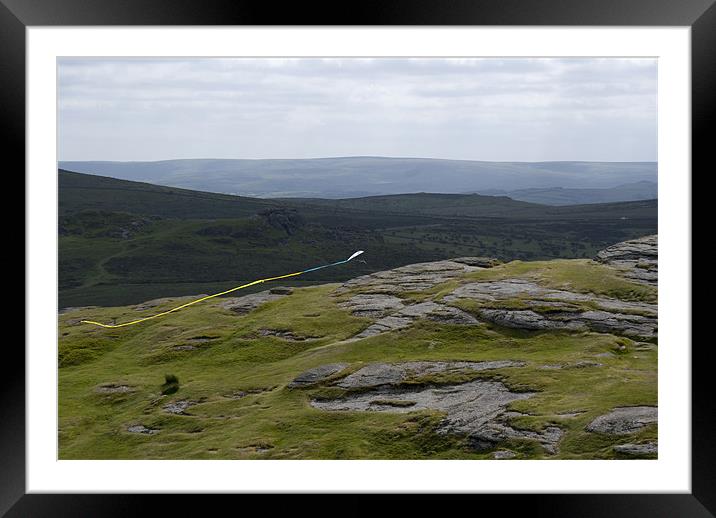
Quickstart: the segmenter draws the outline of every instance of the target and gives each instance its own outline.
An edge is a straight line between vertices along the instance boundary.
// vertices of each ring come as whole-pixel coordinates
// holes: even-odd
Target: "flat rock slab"
[[[127,431],[131,433],[137,433],[151,435],[155,434],[159,432],[159,430],[146,427],[143,425],[132,425],[127,427]]]
[[[497,460],[502,460],[511,459],[515,457],[516,457],[516,453],[512,451],[508,450],[499,450],[495,452],[494,451],[493,458]]]
[[[455,434],[467,437],[469,445],[478,450],[491,449],[501,442],[512,439],[530,439],[539,442],[548,453],[555,453],[559,441],[563,433],[559,427],[549,427],[542,432],[515,429],[506,422],[507,417],[505,410],[509,403],[532,397],[533,393],[513,393],[503,383],[495,381],[476,380],[466,383],[435,386],[412,387],[400,386],[380,386],[371,390],[350,394],[343,398],[331,400],[312,400],[311,405],[315,408],[330,411],[368,411],[402,413],[424,410],[436,410],[444,412],[445,416],[439,425],[438,433]]]
[[[196,401],[184,400],[179,400],[167,404],[162,407],[167,412],[177,415],[186,415],[186,410],[197,403]]]
[[[403,300],[393,295],[371,293],[367,294],[359,294],[352,297],[346,301],[338,304],[338,306],[349,310],[352,315],[360,317],[378,318],[399,310],[405,306]]]
[[[386,385],[397,385],[411,379],[417,379],[434,374],[470,372],[525,366],[524,362],[508,360],[500,360],[496,361],[472,362],[457,361],[453,362],[425,361],[404,362],[395,364],[385,363],[375,363],[367,365],[335,383],[339,387],[348,389],[369,388],[378,387]]]
[[[236,314],[246,314],[254,310],[264,304],[287,296],[286,294],[272,293],[268,290],[239,297],[228,298],[219,303],[218,306],[224,309],[231,311]]]
[[[467,283],[455,289],[443,299],[448,302],[452,302],[462,299],[470,299],[486,302],[495,302],[518,299],[527,305],[557,309],[580,308],[575,304],[570,305],[564,303],[587,302],[603,310],[647,315],[657,317],[658,305],[644,302],[623,301],[618,299],[597,296],[593,294],[579,293],[566,290],[547,288],[527,279],[513,278],[494,281],[487,281]]]
[[[132,392],[134,389],[128,385],[124,384],[104,384],[95,388],[95,392],[100,393],[125,393]]]
[[[553,330],[592,331],[622,335],[639,339],[655,339],[658,335],[658,327],[656,317],[624,313],[592,310],[586,311],[558,311],[542,313],[529,309],[515,309],[484,308],[476,310],[479,317],[486,321],[505,327],[529,330]]]
[[[269,293],[271,294],[278,295],[289,295],[293,293],[293,288],[289,287],[279,286],[278,287],[274,287],[269,289]]]
[[[658,447],[657,443],[651,442],[650,443],[634,444],[626,444],[616,445],[612,448],[615,452],[627,455],[636,456],[650,456],[658,454]]]
[[[357,339],[365,338],[388,332],[406,328],[410,326],[417,320],[421,318],[427,318],[444,324],[467,325],[478,325],[479,321],[471,315],[457,308],[437,303],[429,301],[406,306],[391,315],[380,318],[371,325],[353,337]]]
[[[348,281],[336,290],[336,294],[341,294],[353,290],[368,291],[374,294],[378,293],[395,295],[407,292],[418,292],[430,289],[440,284],[462,276],[466,273],[482,269],[481,267],[468,265],[464,262],[445,260],[432,262],[412,264],[391,270],[383,271],[359,277]]]
[[[587,431],[611,435],[627,435],[638,431],[650,424],[657,423],[658,417],[658,411],[657,407],[649,406],[636,406],[632,407],[617,407],[608,413],[598,417],[588,424],[586,428]]]
[[[304,372],[298,376],[291,382],[288,385],[289,388],[296,388],[314,385],[322,382],[347,368],[349,364],[345,363],[333,363],[316,367]]]
[[[496,258],[486,257],[460,257],[451,259],[451,261],[477,267],[486,268],[491,268],[502,264],[502,261]]]

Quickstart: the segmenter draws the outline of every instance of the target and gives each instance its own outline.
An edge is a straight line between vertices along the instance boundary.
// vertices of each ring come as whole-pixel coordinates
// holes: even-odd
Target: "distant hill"
[[[646,181],[641,181],[608,188],[601,188],[583,189],[556,187],[546,188],[521,189],[508,191],[496,189],[481,190],[479,194],[494,196],[506,196],[514,200],[555,206],[566,205],[600,203],[656,199],[658,195],[658,186],[656,182]]]
[[[87,210],[97,210],[159,216],[164,217],[199,218],[245,217],[254,214],[259,210],[277,206],[272,201],[172,188],[137,182],[120,180],[101,176],[84,174],[60,169],[58,173],[59,197],[59,215]]]
[[[496,162],[412,158],[362,157],[307,159],[195,159],[146,162],[60,162],[61,169],[180,188],[257,197],[344,198],[421,192],[442,193],[484,192],[489,189],[509,190],[540,189],[547,185],[573,189],[609,188],[628,183],[657,181],[657,164],[653,162]]]

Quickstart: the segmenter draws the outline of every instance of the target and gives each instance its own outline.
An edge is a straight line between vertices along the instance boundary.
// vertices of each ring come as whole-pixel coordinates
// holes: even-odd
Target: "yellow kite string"
[[[164,316],[200,302],[220,296],[245,288],[258,284],[300,275],[309,272],[324,268],[338,265],[346,263],[364,252],[359,250],[346,260],[301,271],[284,275],[256,280],[246,284],[232,288],[228,290],[200,298],[171,309],[157,314],[121,324],[106,324],[89,320],[82,320],[81,323],[90,324],[106,328],[120,328],[136,324]]]

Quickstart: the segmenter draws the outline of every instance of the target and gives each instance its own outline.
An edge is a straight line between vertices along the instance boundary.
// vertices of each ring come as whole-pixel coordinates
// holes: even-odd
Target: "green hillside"
[[[238,298],[211,300],[159,319],[126,328],[104,329],[79,322],[83,319],[124,322],[166,310],[190,299],[162,300],[136,306],[76,309],[59,315],[59,459],[585,459],[652,458],[656,455],[657,354],[656,286],[631,279],[633,273],[652,271],[656,244],[654,239],[644,243],[645,257],[633,259],[635,272],[587,259],[496,263],[477,259],[427,263],[349,281]]]
[[[314,200],[266,200],[177,189],[59,170],[59,307],[130,304],[153,298],[219,291],[237,284],[270,275],[287,273],[338,260],[358,249],[371,250],[371,258],[339,268],[328,269],[295,280],[297,287],[318,282],[342,281],[355,276],[406,264],[465,255],[489,255],[505,260],[589,257],[608,244],[656,231],[656,201],[622,203],[599,206],[548,207],[489,196],[419,194],[332,201]]]

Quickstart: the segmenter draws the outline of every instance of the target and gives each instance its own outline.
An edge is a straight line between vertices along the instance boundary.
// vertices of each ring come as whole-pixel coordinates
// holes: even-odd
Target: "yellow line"
[[[200,302],[223,295],[257,284],[299,275],[303,273],[303,271],[279,276],[257,280],[216,294],[206,296],[201,298],[184,304],[169,310],[147,317],[125,323],[112,325],[113,324],[104,324],[99,322],[87,320],[82,320],[81,323],[91,324],[105,328],[119,328],[136,324],[163,316]]]

